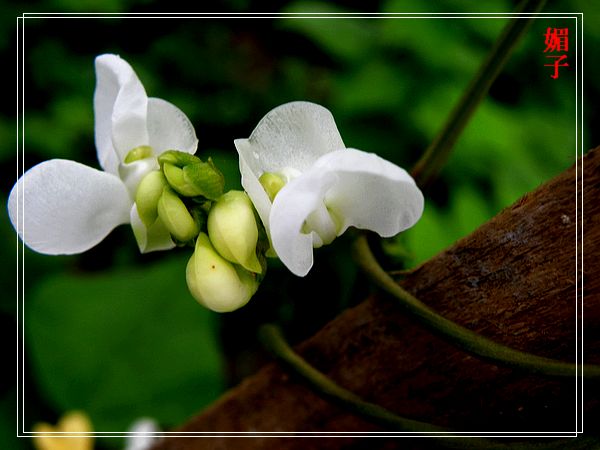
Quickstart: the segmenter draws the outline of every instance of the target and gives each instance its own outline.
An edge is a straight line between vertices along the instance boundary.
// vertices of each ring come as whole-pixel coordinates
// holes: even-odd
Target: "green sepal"
[[[197,186],[186,180],[183,169],[174,165],[174,164],[165,162],[162,168],[165,176],[170,186],[177,192],[183,196],[188,197],[195,197],[203,195],[203,191]]]
[[[197,226],[200,231],[206,231],[208,213],[206,209],[201,204],[197,204],[190,207],[189,211]]]
[[[217,200],[223,193],[225,182],[223,174],[217,168],[210,157],[206,163],[199,158],[190,154],[174,150],[169,150],[160,155],[158,159],[161,169],[172,188],[181,195],[188,197],[203,197],[209,200]]]
[[[183,178],[186,183],[195,187],[199,191],[201,195],[210,200],[217,200],[223,193],[225,182],[223,174],[218,170],[210,157],[207,162],[199,162],[185,166],[183,169]]]
[[[157,157],[161,169],[163,168],[163,164],[168,163],[181,168],[194,163],[201,162],[200,158],[197,157],[188,153],[175,150],[167,150]]]

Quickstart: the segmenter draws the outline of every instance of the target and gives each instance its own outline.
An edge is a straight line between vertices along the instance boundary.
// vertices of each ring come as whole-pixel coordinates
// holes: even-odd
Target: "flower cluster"
[[[199,303],[215,311],[232,311],[246,304],[256,291],[266,272],[265,256],[276,256],[296,275],[305,276],[313,265],[313,249],[330,243],[350,227],[372,230],[385,237],[392,236],[412,226],[423,213],[423,195],[405,170],[373,154],[345,147],[330,112],[321,106],[306,102],[293,102],[276,107],[262,119],[248,139],[236,140],[244,191],[224,191],[223,175],[209,158],[203,160],[195,155],[198,142],[193,126],[183,112],[164,100],[147,97],[144,87],[129,64],[116,55],[106,54],[96,58],[97,85],[94,96],[95,136],[98,158],[102,171],[72,161],[57,159],[46,161],[31,168],[18,180],[10,194],[8,203],[9,217],[23,242],[37,252],[54,255],[81,253],[96,245],[118,225],[130,223],[141,253],[188,245],[195,248],[185,271],[189,290]]]

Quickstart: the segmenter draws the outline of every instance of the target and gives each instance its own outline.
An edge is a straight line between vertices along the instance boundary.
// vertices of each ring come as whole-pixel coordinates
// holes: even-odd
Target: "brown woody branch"
[[[576,327],[576,315],[583,316],[583,363],[600,363],[600,154],[600,148],[589,152],[581,162],[522,198],[473,233],[410,273],[400,282],[405,288],[447,318],[506,345],[539,355],[574,362],[582,343]],[[462,431],[510,431],[571,432],[576,429],[577,393],[575,379],[559,380],[532,375],[482,361],[450,345],[409,318],[394,302],[383,295],[376,295],[346,311],[297,348],[300,353],[317,368],[349,390],[400,415]],[[384,431],[322,399],[276,364],[270,364],[235,388],[178,430],[183,432],[350,431]],[[170,437],[155,445],[154,450],[244,449],[428,448],[429,442],[394,438],[370,438],[350,436],[335,438],[277,438],[265,436],[249,438],[215,437]],[[582,406],[588,430],[600,413],[597,384],[586,384]],[[583,205],[575,196],[583,185]],[[585,230],[582,247],[580,234],[582,222]]]

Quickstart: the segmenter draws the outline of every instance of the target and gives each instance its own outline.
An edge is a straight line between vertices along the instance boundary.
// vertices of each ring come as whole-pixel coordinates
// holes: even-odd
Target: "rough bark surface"
[[[600,249],[600,148],[590,152],[575,166],[525,196],[470,235],[410,273],[399,283],[444,316],[496,341],[521,350],[566,361],[575,361],[576,350],[582,344],[576,328],[576,314],[583,312],[584,362],[600,364],[600,265],[596,262]],[[532,375],[485,362],[458,349],[417,324],[391,299],[381,293],[346,311],[297,348],[306,359],[340,385],[403,416],[465,431],[574,431],[576,427],[576,383],[574,379],[558,380]],[[270,364],[235,388],[178,430],[183,432],[288,431],[383,431],[377,426],[348,413],[322,399],[277,364]],[[217,437],[171,437],[154,446],[154,450],[205,449],[410,448],[429,445],[415,440],[347,436],[335,438]],[[586,383],[583,407],[587,429],[597,420],[600,409],[597,385]],[[576,245],[583,218],[585,231],[583,237],[583,274],[576,260],[581,257],[581,245]],[[581,187],[583,166],[583,204],[576,199],[576,186]],[[582,297],[576,281],[583,279],[583,307],[575,308]]]

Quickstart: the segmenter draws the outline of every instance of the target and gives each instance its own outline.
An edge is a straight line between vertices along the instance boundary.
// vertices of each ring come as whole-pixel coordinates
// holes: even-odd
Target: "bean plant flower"
[[[264,225],[274,251],[283,263],[297,276],[307,275],[313,264],[313,249],[330,243],[350,227],[375,231],[383,237],[390,237],[414,225],[421,216],[424,206],[423,195],[412,178],[405,170],[374,154],[345,147],[331,113],[322,106],[307,102],[291,102],[273,109],[260,121],[248,139],[239,139],[234,142],[239,154],[242,184],[252,201]]]
[[[160,438],[160,429],[155,421],[150,418],[140,418],[133,423],[128,430],[128,435],[126,438],[126,445],[125,450],[149,450]]]
[[[70,411],[62,416],[56,425],[41,422],[34,425],[33,430],[33,444],[36,450],[93,450],[94,444],[93,428],[90,418],[83,411]],[[156,422],[149,418],[140,418],[133,423],[128,430],[125,446],[125,450],[149,450],[160,438],[160,430]]]
[[[92,450],[94,442],[92,425],[88,416],[84,413],[80,411],[71,411],[61,417],[56,426],[46,423],[38,423],[33,426],[33,441],[34,447],[38,450]]]
[[[174,149],[189,154],[195,153],[198,141],[193,126],[183,112],[169,102],[156,98],[148,98],[143,86],[131,66],[117,55],[105,54],[97,57],[95,63],[97,82],[94,96],[95,138],[98,160],[103,171],[70,160],[54,159],[40,163],[27,171],[17,182],[10,193],[8,207],[10,218],[23,242],[36,252],[53,255],[81,253],[98,244],[118,225],[130,223],[135,234],[141,253],[172,248],[175,244],[163,220],[159,216],[154,222],[145,224],[141,219],[135,203],[136,190],[141,180],[152,171],[159,169],[158,157],[165,151]]]

